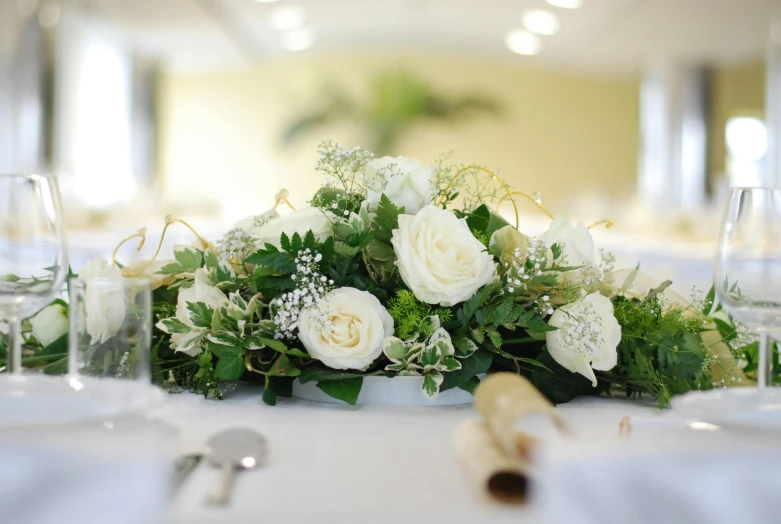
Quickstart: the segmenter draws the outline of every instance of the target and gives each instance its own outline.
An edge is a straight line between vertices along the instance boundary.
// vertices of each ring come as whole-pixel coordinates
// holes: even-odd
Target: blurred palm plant
[[[358,100],[345,90],[333,84],[327,85],[317,97],[317,104],[291,121],[284,130],[283,143],[290,145],[306,134],[340,121],[351,121],[359,126],[366,139],[366,147],[378,156],[382,156],[393,153],[400,138],[409,128],[425,121],[452,123],[466,120],[482,114],[496,115],[500,114],[500,103],[485,95],[473,93],[450,96],[444,95],[418,76],[408,72],[381,74],[369,83],[368,95],[365,100]]]

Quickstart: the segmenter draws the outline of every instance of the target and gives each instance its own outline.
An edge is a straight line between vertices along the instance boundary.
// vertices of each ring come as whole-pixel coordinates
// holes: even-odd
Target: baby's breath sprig
[[[277,339],[291,339],[295,337],[298,326],[299,315],[307,308],[316,307],[322,301],[324,296],[333,288],[334,281],[321,273],[318,266],[323,256],[319,253],[314,253],[308,248],[301,250],[295,259],[296,271],[291,277],[295,282],[296,286],[292,291],[287,292],[280,297],[272,301],[271,306],[273,317],[277,330],[274,336]]]
[[[337,186],[343,189],[358,193],[365,193],[365,188],[363,187],[364,171],[367,163],[375,157],[372,153],[359,147],[348,149],[342,148],[340,144],[327,141],[319,144],[318,149],[319,159],[314,168],[327,176],[326,188]]]

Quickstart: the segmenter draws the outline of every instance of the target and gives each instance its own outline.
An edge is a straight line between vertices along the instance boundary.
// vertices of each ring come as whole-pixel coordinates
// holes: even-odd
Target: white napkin
[[[167,503],[171,476],[170,466],[173,434],[164,427],[139,419],[118,419],[110,420],[97,420],[59,425],[15,427],[11,430],[4,428],[0,436],[0,519],[3,523],[45,524],[153,524],[162,521]]]
[[[548,447],[538,456],[541,475],[534,489],[534,502],[545,516],[544,522],[552,524],[706,524],[730,523],[775,524],[779,522],[777,501],[781,488],[781,433],[765,433],[745,430],[727,431],[694,431],[690,429],[667,430],[653,434],[634,434],[628,439],[579,440],[575,442],[561,442]]]

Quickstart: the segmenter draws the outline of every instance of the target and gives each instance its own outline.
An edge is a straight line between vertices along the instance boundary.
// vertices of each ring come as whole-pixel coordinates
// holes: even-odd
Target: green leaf
[[[715,299],[715,285],[712,285],[705,299],[703,304],[702,313],[707,316],[711,313]]]
[[[294,261],[295,256],[287,252],[280,252],[274,245],[266,244],[265,249],[258,250],[256,253],[248,257],[244,262],[273,270],[273,274],[282,275],[293,273],[296,269],[296,265]],[[297,234],[293,237],[298,239],[300,245],[300,238]]]
[[[467,223],[471,230],[488,236],[492,235],[496,231],[510,224],[497,213],[489,208],[485,203],[478,207],[466,218]]]
[[[466,325],[474,316],[477,311],[484,303],[500,286],[500,282],[496,281],[477,290],[473,296],[465,302],[459,311],[458,317],[462,325]]]
[[[317,387],[330,396],[343,401],[351,405],[355,405],[362,387],[363,377],[354,377],[349,379],[318,381]]]
[[[474,395],[474,391],[481,382],[479,378],[475,376],[458,386],[461,389],[469,392]]]
[[[284,232],[281,234],[280,241],[280,245],[283,251],[291,252],[293,251],[291,243],[289,236],[285,233]]]
[[[229,346],[225,346],[208,342],[208,349],[219,359],[215,370],[215,375],[219,378],[225,380],[236,380],[240,378],[245,370],[244,354],[246,350],[243,345]]]
[[[288,353],[288,348],[284,343],[279,340],[271,339],[263,337],[256,337],[256,339],[267,347],[271,348],[275,351],[283,353]]]
[[[440,388],[441,392],[455,387],[459,387],[478,375],[487,372],[493,361],[493,356],[490,352],[484,351],[477,351],[471,356],[461,360],[462,369],[451,372],[445,373],[443,382]]]
[[[217,284],[224,282],[231,282],[235,280],[236,276],[230,265],[227,261],[219,261],[213,271],[214,277]]]
[[[234,333],[228,332],[222,332],[214,334],[211,333],[206,335],[206,339],[213,344],[223,346],[236,346],[242,344],[238,338]]]
[[[655,298],[670,286],[672,285],[672,280],[667,280],[662,282],[659,286],[649,291],[649,292],[643,301],[648,301]]]
[[[191,328],[186,325],[182,322],[175,318],[167,318],[169,319],[164,319],[160,322],[166,327],[166,329],[169,334],[178,333],[187,333],[191,331]]]
[[[555,331],[559,328],[548,324],[541,319],[536,315],[530,319],[528,323],[524,326],[531,331],[536,332],[544,332]]]
[[[269,405],[275,405],[278,397],[283,397],[288,398],[292,397],[292,388],[293,380],[286,377],[272,377],[266,376],[264,393],[262,398],[265,403]]]
[[[429,400],[435,399],[438,395],[440,391],[440,387],[444,379],[443,374],[437,371],[433,371],[425,375],[421,386],[424,394]]]
[[[536,359],[548,369],[536,368],[531,372],[531,381],[543,395],[555,404],[565,403],[578,396],[593,390],[591,382],[580,374],[574,373],[562,367],[546,352],[542,352]]]
[[[324,366],[320,367],[313,363],[302,368],[298,380],[303,384],[312,381],[334,381],[354,379],[355,378],[364,376],[364,374],[354,372],[335,370]]]
[[[267,373],[267,376],[290,377],[297,377],[302,372],[291,363],[288,356],[284,354],[280,354],[279,356]]]
[[[191,246],[174,246],[174,257],[183,269],[188,272],[191,272],[204,266],[204,256],[202,252]]]
[[[398,216],[404,213],[404,207],[398,207],[384,194],[382,194],[376,212],[373,224],[375,225],[375,235],[378,240],[385,242],[390,242],[392,231],[398,228]]]
[[[196,327],[203,328],[210,328],[212,323],[213,311],[203,302],[188,302],[187,307],[190,312],[190,320]]]
[[[336,241],[334,244],[334,249],[336,253],[344,257],[350,258],[354,257],[357,253],[361,251],[361,248],[357,246],[351,246],[342,241]]]
[[[209,269],[214,269],[218,266],[219,262],[219,258],[213,253],[211,249],[207,249],[203,254],[205,266]]]

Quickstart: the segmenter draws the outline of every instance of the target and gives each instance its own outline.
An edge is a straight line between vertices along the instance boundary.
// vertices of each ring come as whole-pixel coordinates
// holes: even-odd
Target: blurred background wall
[[[658,267],[689,257],[706,279],[721,205],[728,186],[781,183],[781,0],[83,0],[0,0],[0,171],[51,171],[60,177],[76,254],[109,253],[115,242],[141,226],[155,226],[168,213],[188,219],[207,235],[217,236],[241,216],[265,211],[280,188],[290,189],[292,202],[302,206],[321,181],[313,169],[318,142],[328,139],[431,162],[452,151],[451,162],[478,163],[499,171],[517,190],[540,193],[547,207],[585,220],[616,219],[612,232],[597,232],[601,243]],[[545,220],[533,207],[521,209],[530,232],[545,228]]]

